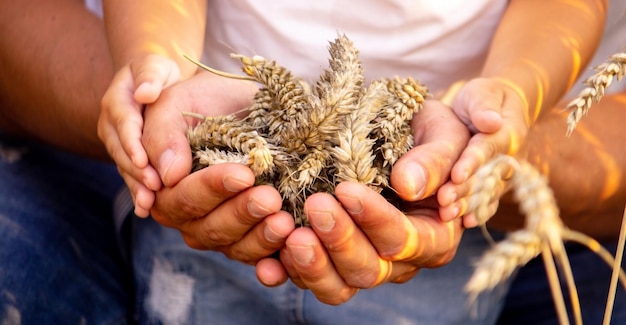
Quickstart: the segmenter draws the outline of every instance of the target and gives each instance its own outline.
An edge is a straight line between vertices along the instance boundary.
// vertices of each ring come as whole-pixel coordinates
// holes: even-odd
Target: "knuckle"
[[[365,289],[373,288],[378,285],[380,281],[379,276],[380,270],[363,269],[356,272],[352,272],[343,280],[351,287]]]
[[[228,249],[224,250],[224,254],[229,258],[246,264],[253,265],[258,261],[258,258],[251,256],[250,252],[235,245],[228,248]]]
[[[346,290],[341,290],[341,291],[331,295],[327,296],[317,296],[318,300],[326,304],[336,306],[340,305],[350,300],[356,293],[358,289],[350,288]]]
[[[212,246],[225,246],[231,244],[230,240],[225,236],[224,232],[220,231],[220,230],[213,227],[203,227],[200,236],[204,245],[211,247]]]

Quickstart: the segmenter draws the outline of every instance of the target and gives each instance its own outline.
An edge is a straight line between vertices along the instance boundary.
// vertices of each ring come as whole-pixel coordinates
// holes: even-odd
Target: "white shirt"
[[[277,62],[309,82],[315,81],[327,66],[328,57],[327,46],[340,32],[352,40],[360,53],[366,79],[371,80],[383,77],[410,76],[422,82],[432,91],[444,89],[455,81],[476,76],[480,71],[485,60],[489,45],[507,4],[506,0],[447,0],[443,1],[425,0],[370,0],[364,1],[342,0],[325,0],[303,1],[281,0],[266,1],[250,0],[211,0],[209,4],[207,30],[203,62],[210,66],[230,72],[241,73],[239,62],[230,58],[229,54],[235,52],[249,56],[258,55]]]

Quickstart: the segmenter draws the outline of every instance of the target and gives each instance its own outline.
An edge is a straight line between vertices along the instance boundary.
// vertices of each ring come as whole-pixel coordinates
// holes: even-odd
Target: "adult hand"
[[[273,253],[282,246],[287,235],[295,226],[293,219],[287,212],[281,212],[282,198],[276,189],[268,186],[254,186],[255,176],[249,168],[238,164],[221,164],[209,167],[190,174],[192,163],[192,155],[186,135],[189,128],[199,121],[183,116],[181,112],[192,112],[208,116],[231,114],[243,111],[250,103],[258,88],[253,83],[223,78],[207,72],[200,72],[191,78],[180,82],[164,90],[157,101],[146,108],[142,142],[151,163],[158,171],[164,187],[156,192],[154,207],[150,211],[153,218],[162,225],[178,229],[189,246],[193,248],[219,251],[233,259],[252,264]]]
[[[388,282],[407,282],[423,267],[436,267],[446,264],[453,258],[462,234],[461,221],[441,222],[436,205],[428,205],[426,201],[416,202],[434,194],[440,185],[446,182],[451,168],[466,144],[469,137],[468,131],[449,108],[437,101],[428,101],[421,112],[413,119],[412,126],[415,133],[416,146],[399,160],[394,166],[391,177],[392,185],[399,196],[412,202],[402,211],[389,202],[384,197],[361,184],[345,182],[338,185],[335,190],[335,197],[320,192],[309,197],[305,203],[305,212],[311,224],[311,228],[297,228],[290,234],[280,256],[286,273],[294,283],[301,287],[310,289],[321,302],[337,305],[349,300],[361,288],[369,288]],[[264,260],[264,267],[272,263],[274,270],[279,269],[275,262]],[[258,276],[262,283],[264,277]]]
[[[254,264],[271,255],[283,246],[288,234],[296,227],[291,215],[281,210],[282,198],[276,189],[269,186],[254,186],[255,176],[249,168],[240,164],[226,163],[211,166],[190,174],[172,187],[167,186],[156,192],[155,206],[151,209],[151,216],[162,225],[179,230],[188,246],[197,249],[218,251],[235,260],[250,264]]]

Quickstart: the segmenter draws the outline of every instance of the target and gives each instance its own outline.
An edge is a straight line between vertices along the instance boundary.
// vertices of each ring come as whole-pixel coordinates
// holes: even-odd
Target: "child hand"
[[[98,135],[103,142],[130,190],[135,204],[135,215],[142,217],[148,216],[150,207],[154,204],[154,192],[161,187],[161,181],[157,172],[149,163],[147,154],[141,142],[143,123],[143,113],[145,105],[154,103],[160,95],[163,89],[176,82],[180,79],[180,70],[174,61],[159,55],[148,55],[121,68],[117,73],[102,99],[101,111],[98,123]]]
[[[467,146],[453,167],[450,176],[450,181],[438,190],[438,201],[441,206],[440,213],[442,220],[447,221],[467,214],[468,200],[474,180],[470,178],[480,166],[498,154],[505,154],[514,155],[519,152],[528,132],[529,124],[526,114],[526,103],[511,85],[496,79],[481,78],[470,81],[461,89],[455,98],[452,105],[454,111],[470,130],[473,134]],[[495,213],[498,201],[505,189],[501,186],[499,193],[493,193],[491,211]],[[477,225],[477,220],[470,214],[463,217],[464,227],[472,227]]]

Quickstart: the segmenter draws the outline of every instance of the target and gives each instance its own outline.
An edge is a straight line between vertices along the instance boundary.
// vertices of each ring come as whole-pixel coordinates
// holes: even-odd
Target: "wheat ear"
[[[507,165],[514,170],[510,180],[515,200],[519,204],[520,210],[526,217],[526,221],[524,229],[520,231],[530,238],[536,237],[540,246],[527,246],[528,255],[503,256],[499,254],[487,252],[479,264],[482,271],[475,273],[476,279],[473,275],[466,289],[471,299],[475,299],[482,291],[490,289],[504,280],[503,275],[509,276],[515,269],[527,263],[529,259],[542,253],[543,258],[560,321],[567,322],[567,313],[563,314],[565,307],[562,294],[559,286],[558,275],[554,266],[553,254],[565,276],[566,282],[571,293],[571,301],[576,319],[581,319],[579,301],[569,263],[563,244],[562,235],[565,228],[559,217],[558,210],[554,196],[545,179],[532,165],[525,161],[518,161],[510,157],[500,155],[496,157],[479,169],[476,174],[475,184],[487,185],[474,189],[477,203],[470,203],[476,215],[480,217],[482,209],[487,206],[493,197],[496,186],[503,176],[510,173],[505,169]],[[508,237],[491,249],[497,252],[500,247],[517,244]],[[497,268],[503,269],[500,264],[507,266],[506,272],[497,272],[490,276],[486,270]]]
[[[191,146],[194,150],[198,150],[206,148],[218,148],[225,147],[236,151],[249,157],[248,165],[256,175],[260,175],[268,173],[272,173],[275,166],[273,162],[273,151],[279,150],[271,145],[250,126],[243,123],[234,116],[219,116],[217,117],[205,117],[204,121],[188,131],[188,140]]]
[[[567,134],[571,134],[582,117],[586,115],[594,102],[599,102],[604,95],[605,91],[612,83],[614,79],[621,80],[626,73],[626,52],[621,52],[611,55],[606,62],[596,67],[596,73],[583,82],[588,86],[580,92],[576,98],[569,102],[567,109],[572,110],[567,120],[568,129]]]

